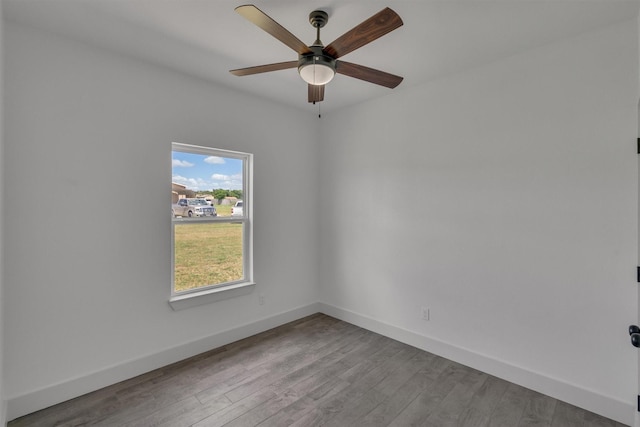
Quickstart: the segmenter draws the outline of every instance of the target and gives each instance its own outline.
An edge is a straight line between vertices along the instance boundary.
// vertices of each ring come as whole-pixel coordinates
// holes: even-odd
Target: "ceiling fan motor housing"
[[[335,70],[335,66],[336,60],[328,55],[324,54],[322,46],[313,46],[308,46],[312,52],[307,54],[299,55],[299,61],[298,68],[314,64],[318,64],[327,66]]]

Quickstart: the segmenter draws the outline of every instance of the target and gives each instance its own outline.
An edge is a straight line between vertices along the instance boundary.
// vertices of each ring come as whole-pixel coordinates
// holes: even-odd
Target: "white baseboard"
[[[152,354],[118,364],[89,374],[14,397],[10,397],[6,403],[6,419],[11,420],[82,395],[170,364],[248,337],[309,315],[320,312],[319,305],[315,303],[264,318],[174,347]]]
[[[438,340],[419,333],[388,324],[367,316],[362,315],[346,309],[323,303],[319,303],[319,310],[325,314],[437,355],[544,394],[630,426],[634,424],[635,411],[634,405],[611,397],[528,370],[521,367]]]
[[[320,312],[399,341],[539,392],[628,425],[633,425],[635,414],[633,405],[520,367],[408,330],[338,307],[323,303],[314,303],[264,318],[153,354],[128,361],[70,380],[28,393],[9,398],[0,409],[0,415],[6,417],[0,421],[11,420],[47,407],[190,357],[273,328],[309,315]]]

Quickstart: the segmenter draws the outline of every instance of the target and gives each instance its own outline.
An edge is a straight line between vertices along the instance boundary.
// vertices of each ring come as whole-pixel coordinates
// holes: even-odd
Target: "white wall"
[[[3,206],[4,196],[3,174],[4,166],[4,137],[3,114],[3,105],[4,101],[3,90],[3,58],[4,54],[3,47],[3,29],[2,6],[2,1],[0,0],[0,101],[0,131],[0,425],[5,425],[6,421],[6,406],[4,384],[5,384],[4,377],[4,332],[5,328],[4,317],[4,251],[3,220],[4,210]]]
[[[319,245],[317,223],[317,151],[314,142],[299,137],[318,121],[313,115],[279,106],[112,53],[12,23],[5,23],[6,133],[4,167],[5,174],[6,314],[5,360],[9,419],[78,394],[190,354],[316,311]],[[255,271],[256,291],[249,295],[175,312],[167,304],[170,287],[170,142],[174,141],[254,153]],[[296,215],[287,215],[281,197],[287,193],[295,194]],[[265,295],[266,305],[258,305],[258,293]]]
[[[328,124],[322,146],[321,190],[324,201],[339,193],[349,206],[324,205],[322,223],[322,300],[330,313],[380,331],[622,421],[632,422],[636,390],[635,363],[638,351],[629,345],[626,327],[637,319],[635,272],[637,257],[637,161],[638,47],[636,19],[530,51],[417,88],[407,81],[388,97],[325,117]],[[431,321],[420,320],[420,306],[430,307]]]

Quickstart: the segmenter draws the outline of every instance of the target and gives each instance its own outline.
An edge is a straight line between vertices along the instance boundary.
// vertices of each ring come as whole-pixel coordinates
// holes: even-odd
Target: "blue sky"
[[[181,152],[177,151],[172,151],[172,182],[184,185],[189,189],[197,191],[208,191],[220,188],[234,190],[242,190],[242,160],[231,158]]]

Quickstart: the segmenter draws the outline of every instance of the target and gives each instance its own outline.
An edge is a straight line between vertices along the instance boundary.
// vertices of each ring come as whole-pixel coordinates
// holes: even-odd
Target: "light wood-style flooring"
[[[360,426],[507,426],[546,426],[561,427],[584,426],[623,426],[614,421],[399,342],[322,314],[316,314],[302,319],[40,411],[12,421],[8,426],[192,426],[197,427],[294,426],[298,427],[323,426],[351,427]]]

